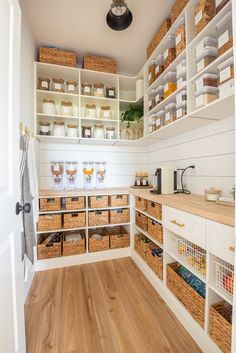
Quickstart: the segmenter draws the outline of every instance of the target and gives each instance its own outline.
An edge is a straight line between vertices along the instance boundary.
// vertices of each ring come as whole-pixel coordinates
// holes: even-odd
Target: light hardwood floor
[[[190,353],[200,353],[201,351],[155,291],[135,264],[131,258],[121,259],[41,272],[36,274],[25,308],[26,326],[27,353]]]

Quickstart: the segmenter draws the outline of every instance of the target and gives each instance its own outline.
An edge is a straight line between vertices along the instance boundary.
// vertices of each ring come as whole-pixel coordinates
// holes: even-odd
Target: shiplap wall
[[[221,188],[225,194],[229,194],[231,189],[234,184],[234,155],[235,151],[234,146],[234,117],[213,123],[205,127],[156,144],[148,147],[96,146],[39,144],[40,148],[39,154],[40,160],[40,166],[39,171],[41,188],[50,188],[52,185],[52,180],[50,174],[50,160],[77,160],[79,163],[79,171],[78,186],[82,187],[82,160],[107,161],[107,174],[106,185],[111,187],[114,186],[129,186],[133,184],[134,180],[134,175],[136,171],[148,170],[151,176],[156,167],[163,164],[173,165],[177,168],[184,168],[193,163],[196,168],[188,172],[185,179],[186,187],[193,193],[204,194],[204,189],[212,186]]]

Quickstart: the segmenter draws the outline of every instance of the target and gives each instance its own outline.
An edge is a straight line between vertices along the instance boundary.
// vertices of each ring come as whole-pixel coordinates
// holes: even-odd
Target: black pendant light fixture
[[[124,0],[113,0],[113,3],[111,4],[111,8],[107,15],[106,19],[108,26],[112,29],[117,31],[121,31],[129,27],[132,22],[133,18],[132,14]]]

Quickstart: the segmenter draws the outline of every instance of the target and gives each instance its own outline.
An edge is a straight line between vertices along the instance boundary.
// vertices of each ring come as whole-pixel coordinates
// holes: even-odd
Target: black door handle
[[[19,215],[22,210],[25,213],[30,213],[31,211],[31,205],[30,203],[26,203],[23,205],[22,205],[18,202],[16,203],[16,207],[15,209],[16,215]]]

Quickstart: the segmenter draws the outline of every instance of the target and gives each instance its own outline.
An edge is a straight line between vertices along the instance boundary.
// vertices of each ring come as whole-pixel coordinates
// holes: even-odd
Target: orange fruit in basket
[[[223,278],[223,285],[225,289],[229,294],[233,294],[234,282],[234,278],[231,276],[233,275],[225,274]]]

